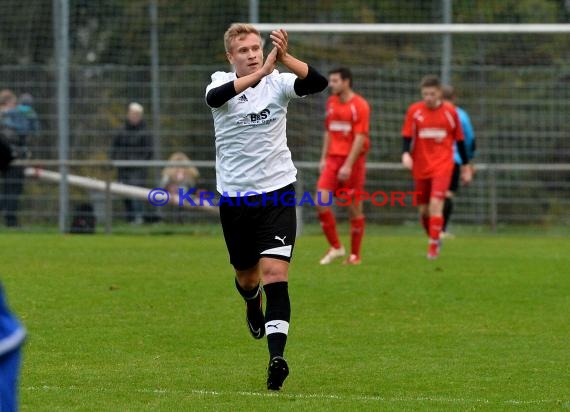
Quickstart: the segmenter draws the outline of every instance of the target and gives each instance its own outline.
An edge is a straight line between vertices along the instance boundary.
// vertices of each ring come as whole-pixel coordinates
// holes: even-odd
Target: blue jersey
[[[9,128],[13,130],[20,136],[27,136],[31,132],[28,120],[23,113],[16,108],[15,108],[0,112],[0,121],[4,126]]]
[[[28,128],[29,133],[36,133],[40,131],[40,126],[38,116],[34,109],[29,105],[21,104],[17,106],[17,110],[24,115],[27,120],[28,124],[27,128]]]
[[[463,132],[464,136],[464,142],[468,158],[470,160],[474,158],[475,154],[474,146],[475,138],[473,127],[471,123],[470,118],[466,111],[461,108],[456,106],[456,110],[458,114]],[[461,165],[462,161],[455,143],[454,148],[454,160],[456,164]]]
[[[3,288],[0,284],[0,356],[1,356],[16,349],[21,346],[25,338],[26,334],[25,330],[18,320],[10,311],[5,300]]]

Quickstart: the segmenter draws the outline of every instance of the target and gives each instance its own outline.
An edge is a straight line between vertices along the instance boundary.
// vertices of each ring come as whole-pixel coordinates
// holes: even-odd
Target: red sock
[[[431,218],[424,216],[420,216],[421,222],[422,225],[427,235],[429,236],[430,232],[429,227],[430,227],[429,220]]]
[[[324,212],[318,213],[318,217],[320,221],[323,231],[330,245],[336,249],[341,247],[336,228],[336,221],[334,216],[331,210],[328,209]]]
[[[439,240],[443,225],[443,216],[431,216],[429,219],[429,235],[430,239],[437,241]]]
[[[365,217],[361,216],[350,221],[351,225],[351,254],[358,256],[360,256],[360,252],[362,240],[364,234],[365,222]]]

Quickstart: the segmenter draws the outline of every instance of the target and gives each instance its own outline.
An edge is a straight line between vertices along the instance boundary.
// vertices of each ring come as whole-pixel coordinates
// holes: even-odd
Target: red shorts
[[[415,191],[420,193],[417,197],[417,204],[429,204],[430,198],[436,198],[441,200],[445,200],[445,196],[450,184],[452,175],[439,176],[425,179],[414,179],[415,187]]]
[[[344,163],[347,157],[345,156],[333,156],[335,155],[326,157],[326,163],[317,183],[317,189],[322,189],[329,190],[334,192],[341,188],[345,188],[356,191],[357,190],[362,191],[364,190],[366,170],[366,155],[362,155],[358,157],[352,167],[351,175],[347,181],[343,182],[339,181],[337,176],[340,169]]]

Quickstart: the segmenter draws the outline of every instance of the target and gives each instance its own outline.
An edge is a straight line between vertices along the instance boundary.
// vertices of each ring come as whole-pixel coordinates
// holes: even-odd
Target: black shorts
[[[456,163],[455,162],[449,188],[448,190],[456,194],[459,188],[460,170],[461,166]]]
[[[261,257],[269,257],[290,262],[294,246],[296,234],[296,224],[295,191],[294,186],[290,184],[278,190],[264,194],[238,198],[234,197],[222,197],[219,204],[220,218],[226,244],[230,258],[230,262],[236,270],[246,270],[256,265]]]

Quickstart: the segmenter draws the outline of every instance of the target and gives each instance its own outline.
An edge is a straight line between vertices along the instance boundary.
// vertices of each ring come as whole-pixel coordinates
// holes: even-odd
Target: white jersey
[[[257,86],[248,88],[218,108],[211,108],[214,122],[216,153],[216,169],[217,191],[228,196],[243,196],[247,191],[266,192],[276,190],[296,181],[296,170],[291,158],[291,153],[287,145],[286,130],[286,117],[288,104],[291,99],[298,97],[294,90],[295,74],[274,72],[262,78]],[[234,72],[216,72],[211,76],[212,82],[206,87],[206,95],[211,89],[222,85],[237,78]]]

